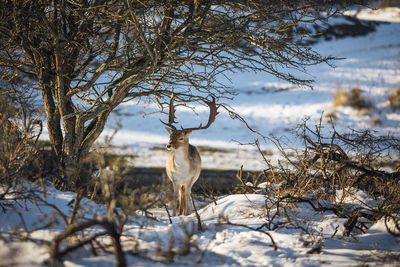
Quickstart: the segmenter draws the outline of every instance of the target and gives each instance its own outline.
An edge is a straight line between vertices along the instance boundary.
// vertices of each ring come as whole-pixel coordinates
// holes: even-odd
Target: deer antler
[[[219,105],[216,105],[215,99],[216,98],[212,96],[212,101],[204,101],[209,107],[210,111],[209,118],[207,124],[204,126],[203,127],[201,123],[198,127],[188,128],[183,129],[185,130],[198,130],[207,129],[215,120],[216,115],[217,117]]]
[[[207,129],[215,120],[216,115],[217,117],[219,105],[216,105],[215,99],[216,98],[212,96],[212,101],[207,101],[203,100],[203,102],[207,104],[210,110],[209,118],[207,124],[203,127],[201,123],[198,127],[186,128],[182,128],[182,130],[190,130],[190,131],[194,130],[198,130]],[[176,123],[175,118],[175,112],[176,110],[174,104],[173,105],[175,94],[172,92],[170,101],[169,106],[169,112],[168,123],[164,122],[165,121],[160,120],[163,124],[170,128],[176,131],[176,127],[172,124]]]
[[[174,130],[176,130],[176,127],[172,124],[176,123],[175,118],[175,109],[176,111],[174,104],[173,104],[175,96],[173,92],[172,91],[169,105],[168,122],[168,123],[163,122],[165,121],[160,120],[163,124],[170,128]]]

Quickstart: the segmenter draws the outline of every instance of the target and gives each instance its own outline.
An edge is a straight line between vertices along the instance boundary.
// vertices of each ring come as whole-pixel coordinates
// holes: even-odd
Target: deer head
[[[181,127],[181,129],[177,129],[173,124],[176,123],[174,100],[174,93],[172,93],[169,105],[169,114],[168,123],[161,121],[164,125],[168,126],[166,128],[170,135],[170,139],[166,147],[169,150],[174,150],[180,147],[188,145],[188,138],[191,133],[195,130],[201,130],[206,129],[213,123],[218,112],[219,105],[216,105],[215,99],[216,98],[212,97],[212,101],[202,101],[207,104],[210,110],[209,117],[207,124],[205,125],[200,124],[198,127],[186,128]]]
[[[168,131],[170,135],[170,139],[166,146],[167,149],[170,150],[175,150],[181,147],[186,147],[189,143],[188,136],[193,132],[190,130],[181,130],[171,129],[166,127],[167,132]]]

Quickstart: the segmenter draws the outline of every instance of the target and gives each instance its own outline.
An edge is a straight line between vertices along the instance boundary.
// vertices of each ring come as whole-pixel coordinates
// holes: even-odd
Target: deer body
[[[191,189],[193,185],[199,177],[201,170],[201,158],[195,146],[189,144],[188,136],[191,134],[191,131],[179,130],[172,130],[167,128],[170,134],[170,140],[167,145],[167,148],[171,151],[168,157],[166,165],[166,171],[167,175],[173,184],[174,196],[179,204],[179,215],[185,215],[191,210]],[[176,213],[176,208],[174,205],[174,216]]]
[[[213,123],[218,112],[219,105],[216,104],[214,96],[211,101],[202,100],[207,104],[210,110],[209,117],[207,124],[203,126],[201,123],[199,127],[177,129],[173,124],[175,123],[175,109],[174,100],[175,96],[172,92],[169,107],[168,123],[160,121],[167,126],[166,130],[170,133],[170,139],[167,145],[167,149],[171,151],[166,162],[166,174],[173,183],[174,195],[179,205],[179,215],[187,215],[191,207],[191,190],[193,185],[199,177],[201,170],[201,160],[200,155],[196,148],[189,144],[189,136],[193,130],[203,130],[208,128]],[[174,215],[176,215],[176,205],[174,205]]]

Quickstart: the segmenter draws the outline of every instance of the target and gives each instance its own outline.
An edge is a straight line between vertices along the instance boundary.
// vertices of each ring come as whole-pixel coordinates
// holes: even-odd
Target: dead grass
[[[358,87],[346,91],[341,89],[339,89],[335,95],[334,100],[334,108],[337,108],[341,106],[347,106],[351,107],[356,110],[359,115],[365,115],[369,114],[371,107],[372,109],[372,104],[370,100],[365,98],[366,97],[362,94],[362,90]]]
[[[400,109],[400,86],[398,89],[394,91],[389,93],[388,98],[390,107],[394,110],[396,110]]]
[[[374,126],[382,123],[381,122],[381,121],[378,115],[374,115],[370,121],[368,123],[369,126]]]

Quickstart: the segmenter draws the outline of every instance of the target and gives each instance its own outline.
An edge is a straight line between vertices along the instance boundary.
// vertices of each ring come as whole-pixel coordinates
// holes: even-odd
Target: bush
[[[371,102],[362,95],[362,91],[360,88],[356,87],[357,88],[354,88],[349,91],[338,90],[334,98],[334,107],[336,108],[342,106],[348,106],[353,108],[358,111],[360,115],[367,115],[372,106]]]
[[[387,231],[396,236],[400,235],[400,169],[398,158],[400,150],[400,138],[388,136],[376,136],[369,131],[353,131],[345,134],[337,132],[333,124],[329,128],[321,122],[312,129],[305,123],[298,127],[297,136],[304,142],[304,147],[299,149],[288,149],[281,146],[279,140],[274,140],[283,158],[276,164],[271,163],[263,153],[257,141],[256,144],[268,168],[262,172],[246,178],[238,176],[243,183],[236,189],[236,193],[247,193],[264,192],[266,199],[266,226],[268,230],[284,227],[294,228],[301,226],[295,225],[296,220],[290,210],[298,203],[308,203],[316,212],[332,211],[338,218],[345,218],[343,237],[365,231],[368,227],[365,222],[374,223],[381,219],[392,222],[395,226],[387,226]],[[358,198],[356,192],[361,192],[371,199],[375,199],[374,204],[364,205],[363,200]]]
[[[41,130],[41,122],[37,119],[39,115],[36,110],[30,109],[30,105],[26,105],[25,99],[22,95],[17,96],[5,93],[0,94],[0,159],[0,186],[2,186],[3,191],[0,199],[4,197],[10,189],[14,186],[17,179],[24,176],[24,172],[26,171],[28,166],[35,158],[37,151],[36,146]]]
[[[394,91],[389,93],[388,98],[390,107],[394,110],[396,110],[400,109],[400,86],[398,89]]]

